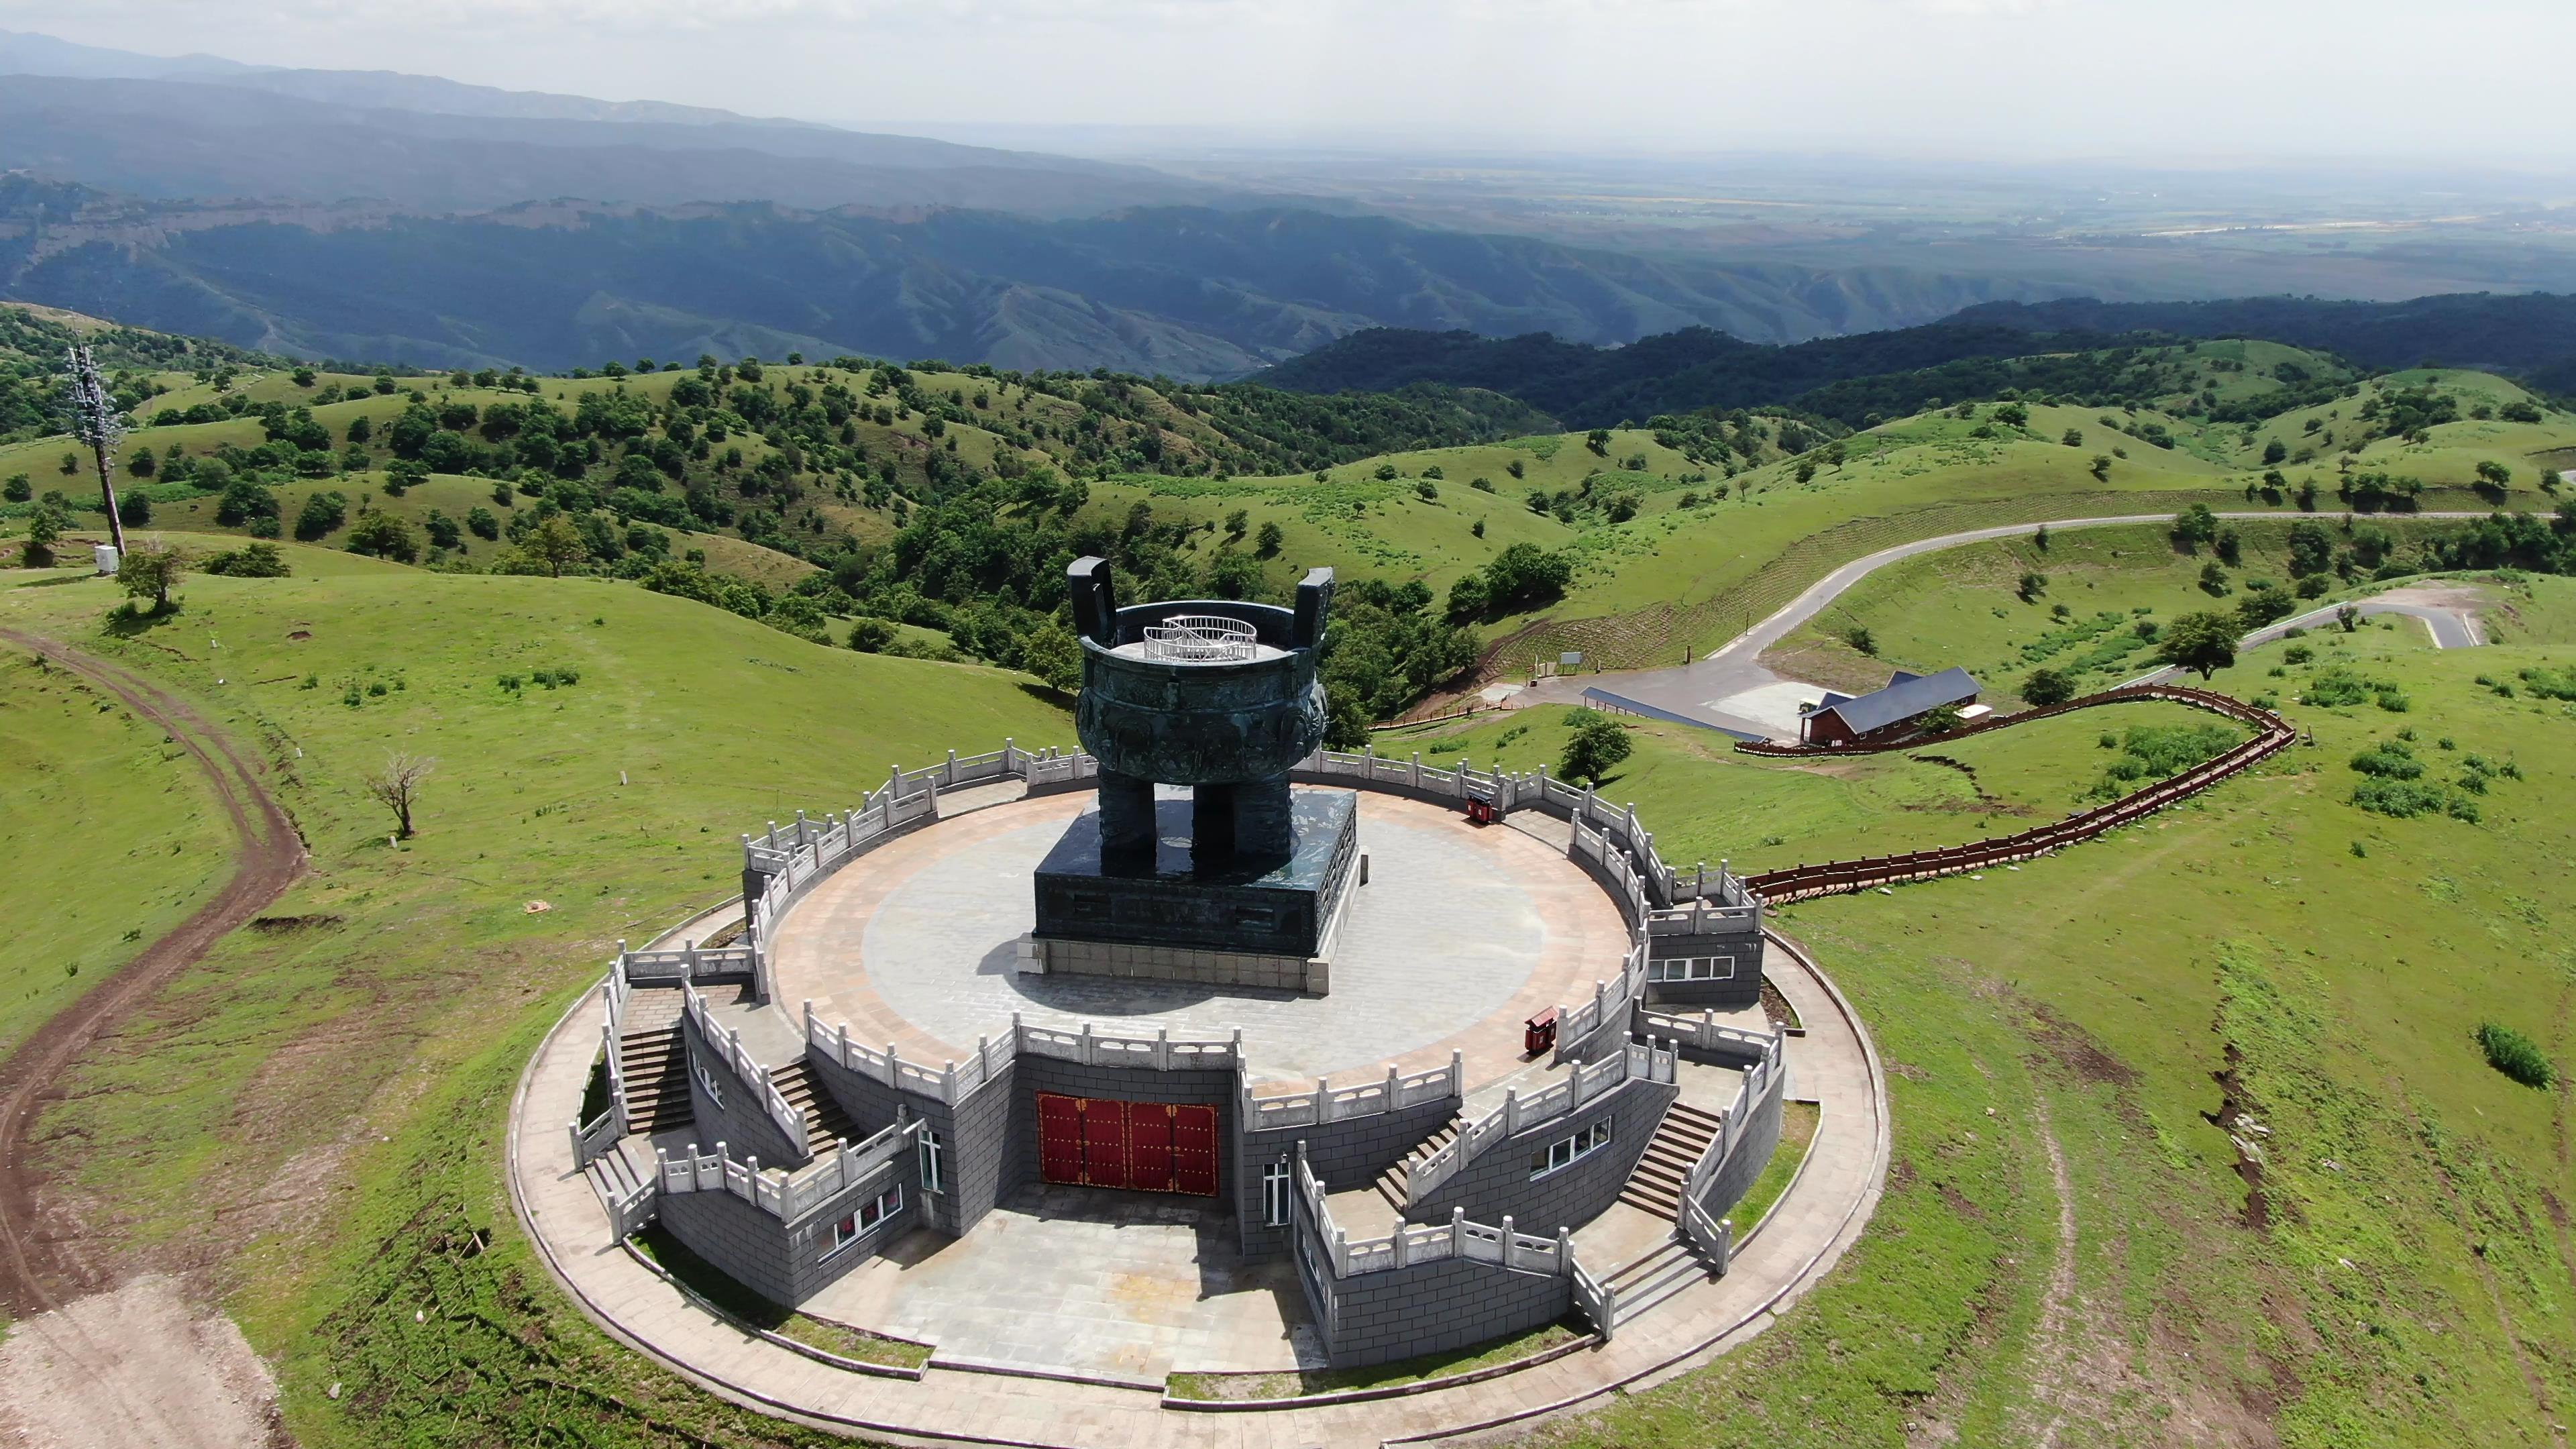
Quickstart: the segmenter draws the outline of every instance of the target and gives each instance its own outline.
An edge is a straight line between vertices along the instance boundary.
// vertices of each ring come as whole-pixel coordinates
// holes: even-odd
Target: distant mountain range
[[[322,203],[374,200],[408,211],[444,213],[571,197],[616,205],[771,200],[803,208],[977,206],[1048,216],[1086,215],[1137,204],[1252,202],[1252,197],[1140,167],[743,117],[720,111],[505,91],[395,73],[243,70],[148,77],[10,76],[0,87],[0,167],[153,199],[259,199]],[[8,38],[0,36],[0,75],[8,70]]]
[[[2106,303],[2091,299],[1980,303],[1926,325],[1769,346],[1705,328],[1683,329],[1610,348],[1541,333],[1494,339],[1463,330],[1364,329],[1252,376],[1263,384],[1302,392],[1382,391],[1420,383],[1479,388],[1511,396],[1577,427],[1607,426],[1662,414],[1790,402],[1836,382],[1930,369],[1961,360],[2148,345],[2174,338],[2256,337],[2332,353],[2369,367],[2404,368],[2428,363],[2499,370],[2558,394],[2576,394],[2576,296],[2463,294],[2381,304],[2284,297],[2177,303]]]
[[[1994,326],[2046,332],[2069,330],[2142,330],[2189,337],[2252,336],[2339,354],[2367,366],[2394,369],[2433,365],[2477,368],[2511,374],[2555,395],[2576,396],[2576,294],[2478,292],[2431,296],[2392,302],[2358,302],[2305,297],[2252,297],[2211,301],[2107,303],[2084,297],[2026,305],[2006,303],[1965,309],[1954,321],[1963,325]]]
[[[909,217],[752,204],[643,208],[577,203],[531,204],[460,216],[419,216],[391,206],[182,203],[132,198],[20,176],[0,178],[0,294],[295,355],[556,369],[632,357],[846,352],[1049,369],[1097,367],[1202,379],[1241,375],[1363,328],[1392,324],[1615,341],[1694,325],[1787,340],[1935,317],[1992,297],[1987,283],[1889,271],[1862,277],[1805,269],[1651,260],[1518,238],[1432,231],[1378,218],[1279,209],[1147,208],[1053,220],[985,211],[935,210]]]
[[[1197,380],[1237,377],[1344,340],[1277,373],[1279,385],[1322,391],[1436,379],[1497,388],[1560,417],[1590,424],[1721,402],[1778,401],[1835,380],[2028,350],[2030,332],[2249,330],[2372,359],[2385,351],[2511,361],[2438,339],[2501,336],[2469,303],[2395,317],[2315,303],[2294,322],[2233,303],[2111,306],[2081,299],[2085,285],[1983,270],[1731,260],[1716,254],[1637,254],[1528,237],[1434,230],[1299,197],[1249,194],[1138,166],[857,131],[688,106],[509,91],[398,72],[297,70],[204,56],[154,57],[0,30],[0,295],[285,354],[449,366],[520,365],[551,370],[639,356],[862,354],[1049,369],[1105,368]],[[1905,331],[1974,308],[1937,335]]]

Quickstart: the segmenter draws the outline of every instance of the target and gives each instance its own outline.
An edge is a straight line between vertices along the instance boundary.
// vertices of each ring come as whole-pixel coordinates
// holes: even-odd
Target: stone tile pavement
[[[984,1218],[962,1240],[923,1230],[838,1281],[805,1306],[821,1316],[937,1343],[940,1359],[1133,1380],[1158,1387],[1176,1365],[1207,1370],[1284,1370],[1322,1362],[1293,1267],[1285,1260],[1246,1264],[1237,1257],[1232,1219],[1212,1202],[1158,1194],[1057,1187],[1025,1190]]]
[[[1177,1036],[1223,1037],[1240,1027],[1256,1084],[1307,1086],[1332,1073],[1442,1067],[1453,1048],[1464,1051],[1471,1087],[1520,1069],[1520,1022],[1538,1010],[1588,998],[1596,980],[1615,974],[1627,939],[1615,906],[1561,851],[1516,830],[1472,828],[1455,812],[1375,792],[1362,793],[1361,840],[1371,854],[1371,880],[1345,909],[1328,997],[1228,990],[1186,983],[1016,973],[1016,941],[1034,922],[1030,872],[1088,797],[1075,794],[999,803],[891,843],[812,888],[774,933],[778,1002],[791,1015],[810,999],[820,1021],[847,1024],[857,1039],[927,1064],[969,1057],[981,1035],[1001,1033],[1015,1009],[1034,1021],[1168,1028]]]
[[[845,1433],[919,1440],[1134,1449],[1254,1449],[1310,1445],[1338,1449],[1448,1437],[1587,1406],[1618,1387],[1649,1384],[1695,1366],[1760,1332],[1830,1269],[1864,1227],[1882,1189],[1889,1153],[1884,1077],[1865,1031],[1824,977],[1776,935],[1773,977],[1807,1023],[1808,1035],[1790,1043],[1794,1093],[1820,1102],[1818,1134],[1799,1178],[1763,1224],[1740,1245],[1728,1276],[1695,1285],[1629,1324],[1607,1345],[1485,1382],[1386,1400],[1223,1414],[1167,1410],[1150,1390],[934,1368],[916,1382],[848,1374],[761,1342],[698,1310],[607,1241],[606,1219],[572,1161],[564,1124],[577,1109],[595,1038],[596,995],[576,1006],[539,1048],[514,1097],[507,1166],[514,1206],[556,1278],[606,1331],[715,1392],[752,1406]]]

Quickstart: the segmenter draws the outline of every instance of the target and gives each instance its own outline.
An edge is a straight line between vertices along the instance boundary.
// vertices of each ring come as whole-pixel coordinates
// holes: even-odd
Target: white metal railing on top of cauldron
[[[1217,662],[1242,660],[1252,658],[1256,645],[1256,632],[1249,623],[1219,616],[1176,615],[1144,630],[1144,654],[1151,659],[1179,662]]]

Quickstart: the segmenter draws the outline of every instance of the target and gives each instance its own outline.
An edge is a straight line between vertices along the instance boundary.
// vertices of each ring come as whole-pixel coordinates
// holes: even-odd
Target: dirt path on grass
[[[75,1230],[45,1223],[42,1217],[43,1176],[29,1160],[28,1138],[36,1116],[60,1076],[83,1051],[223,937],[274,902],[303,871],[307,855],[292,822],[263,785],[257,766],[184,701],[126,670],[47,638],[1,628],[0,639],[80,676],[160,728],[195,759],[229,819],[237,841],[238,864],[230,881],[206,904],[40,1028],[0,1065],[0,1304],[20,1318],[46,1313],[99,1283]]]

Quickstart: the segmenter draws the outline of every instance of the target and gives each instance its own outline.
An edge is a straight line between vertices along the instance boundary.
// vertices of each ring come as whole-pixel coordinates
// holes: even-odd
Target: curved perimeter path
[[[1594,1405],[1618,1389],[1641,1387],[1705,1363],[1759,1333],[1817,1283],[1858,1237],[1879,1200],[1890,1158],[1890,1124],[1882,1064],[1858,1015],[1799,947],[1774,933],[1772,978],[1799,1013],[1808,1034],[1787,1044],[1790,1095],[1819,1103],[1817,1136],[1791,1189],[1738,1248],[1728,1276],[1694,1286],[1623,1326],[1613,1343],[1469,1385],[1364,1402],[1220,1412],[1165,1409],[1157,1392],[932,1366],[916,1381],[840,1371],[748,1335],[696,1307],[609,1240],[607,1218],[573,1158],[564,1124],[576,1114],[597,1042],[598,991],[587,994],[556,1024],[525,1071],[513,1103],[506,1171],[515,1208],[555,1277],[609,1334],[714,1392],[754,1408],[849,1435],[897,1435],[909,1440],[1095,1449],[1349,1449],[1452,1437]]]
[[[2054,531],[2170,522],[2171,514],[2143,514],[2056,520],[1981,528],[1912,541],[1866,555],[1834,569],[1779,610],[1702,658],[1680,667],[1547,680],[1513,697],[1513,704],[1578,703],[1585,687],[1596,687],[1724,729],[1768,737],[1782,733],[1777,719],[1768,722],[1718,708],[1718,704],[1768,690],[1813,691],[1814,687],[1779,675],[1761,662],[1762,655],[1875,571],[1904,559],[1974,543],[2032,535],[2043,527]],[[2421,585],[2360,602],[2363,614],[2397,613],[2425,619],[2437,647],[2465,647],[2482,642],[2468,599],[2409,598]],[[2332,607],[2248,635],[2244,648],[2271,641],[2290,627],[2332,620]],[[2455,521],[2487,518],[2489,511],[2436,511],[2387,517]],[[2223,520],[2275,520],[2285,515],[2275,512],[2219,512]]]

